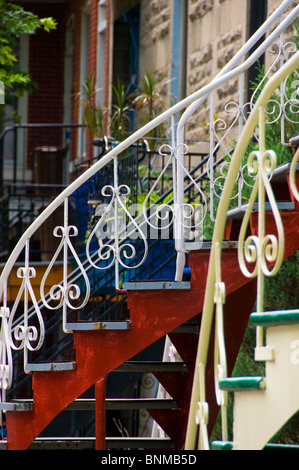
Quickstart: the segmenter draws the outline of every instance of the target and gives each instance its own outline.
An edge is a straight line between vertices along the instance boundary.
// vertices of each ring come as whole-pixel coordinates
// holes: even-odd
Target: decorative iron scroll
[[[131,191],[127,185],[119,185],[118,165],[118,161],[116,157],[114,160],[114,186],[110,185],[104,186],[101,191],[102,196],[110,198],[110,203],[99,205],[96,209],[95,215],[98,219],[88,238],[86,246],[86,255],[89,262],[92,267],[99,270],[106,270],[115,265],[115,282],[116,288],[119,288],[119,267],[120,265],[127,269],[135,269],[142,265],[147,258],[148,246],[146,235],[141,225],[140,218],[134,218],[135,206],[128,208],[127,201],[130,197]],[[136,256],[136,249],[134,245],[133,240],[139,238],[143,243],[143,255],[141,261],[129,265],[127,261],[133,260]],[[95,238],[99,247],[95,257],[91,247]]]
[[[76,237],[78,234],[78,229],[74,226],[68,224],[68,198],[64,203],[64,226],[57,226],[54,230],[53,235],[57,238],[62,238],[50,262],[41,282],[40,291],[41,295],[41,299],[45,307],[50,310],[56,310],[63,309],[63,324],[64,330],[67,320],[67,308],[74,310],[81,310],[87,303],[90,296],[90,283],[86,272],[81,262],[71,241],[71,237]],[[63,256],[63,280],[60,284],[54,285],[50,288],[49,293],[45,294],[45,288],[46,282],[52,269],[59,257],[61,252]],[[68,282],[68,263],[69,251],[71,252],[73,259],[77,266],[81,275],[84,280],[85,286],[83,299],[81,299],[82,292],[78,285],[73,282]]]
[[[250,175],[256,178],[249,202],[243,220],[240,232],[238,253],[240,266],[241,270],[246,277],[251,278],[258,276],[261,272],[267,276],[274,276],[280,269],[284,253],[284,230],[280,214],[270,182],[271,176],[276,166],[276,155],[274,151],[265,149],[265,113],[263,107],[260,110],[260,124],[259,128],[260,136],[260,146],[259,150],[251,153],[248,162],[248,171]],[[251,214],[257,197],[258,197],[258,235],[252,235],[246,238],[246,234]],[[277,236],[273,234],[266,234],[265,205],[265,198],[266,194],[268,199],[277,230]],[[250,272],[247,263],[255,266]]]
[[[290,174],[290,184],[292,192],[296,200],[299,202],[299,189],[297,185],[296,178],[296,171],[299,160],[299,146],[298,148],[291,163]]]
[[[0,402],[5,400],[5,395],[6,391],[10,388],[12,380],[12,350],[10,346],[8,326],[8,321],[10,313],[9,308],[5,307],[1,307],[0,312],[1,323],[0,340],[0,389],[3,393],[0,393]]]

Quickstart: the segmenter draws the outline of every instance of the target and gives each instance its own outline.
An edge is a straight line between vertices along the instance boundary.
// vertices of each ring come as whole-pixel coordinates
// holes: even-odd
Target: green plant
[[[93,74],[82,83],[82,87],[80,92],[76,95],[79,99],[79,105],[82,109],[82,124],[86,126],[91,134],[92,138],[98,137],[103,135],[103,121],[104,113],[101,106],[100,107],[96,101],[95,79]]]
[[[5,105],[12,104],[15,96],[20,97],[25,92],[31,92],[33,88],[34,84],[29,74],[25,73],[20,70],[16,51],[18,48],[18,40],[22,34],[35,34],[37,30],[42,29],[47,32],[56,28],[57,22],[52,18],[40,18],[36,15],[20,6],[9,1],[0,0],[0,80],[5,91],[5,104],[0,105],[0,127],[4,120]]]
[[[126,133],[130,130],[130,126],[132,123],[132,119],[131,115],[135,94],[131,92],[130,87],[125,85],[121,80],[117,79],[116,83],[112,85],[113,93],[113,100],[111,117],[110,130],[112,136],[116,141],[120,141],[124,138]]]
[[[275,277],[265,279],[265,286],[264,307],[265,311],[286,310],[293,308],[298,308],[299,302],[298,276],[299,272],[299,251],[283,262],[281,269]],[[283,108],[286,115],[283,137],[281,131],[281,120],[279,116],[281,110],[276,103],[281,103],[281,95],[279,91],[271,97],[268,106],[268,111],[274,122],[266,126],[266,148],[275,151],[278,158],[278,164],[291,161],[293,154],[293,149],[282,144],[282,137],[286,142],[298,132],[299,117],[298,112],[298,98],[293,101],[293,109]],[[248,324],[233,372],[233,376],[249,376],[264,375],[264,363],[254,361],[254,352],[256,341],[256,332],[254,327]],[[299,413],[296,413],[292,418],[273,438],[271,442],[290,444],[298,444],[299,436],[298,426],[299,422]],[[264,78],[264,66],[259,66],[259,74],[256,81],[251,84],[251,89],[255,92],[254,103],[268,80]],[[290,97],[294,89],[294,83],[298,83],[298,70],[285,80],[285,96]],[[220,419],[219,416],[212,434],[211,441],[221,439],[221,432]],[[242,165],[246,165],[250,152],[258,149],[258,143],[253,139],[249,145]],[[233,421],[232,412],[233,399],[230,395],[229,406],[229,421],[231,430]],[[244,194],[244,199],[249,198],[251,190],[248,186]],[[299,22],[297,22],[295,31],[299,32]],[[297,37],[295,41],[298,49],[299,42]]]
[[[161,94],[158,90],[158,82],[156,76],[149,70],[142,79],[134,98],[133,104],[136,110],[137,118],[141,125],[143,125],[151,121],[163,111],[165,110],[166,104],[163,99]],[[166,130],[164,125],[158,126],[149,133],[147,137],[154,138],[161,138],[165,136],[165,132]],[[155,142],[149,142],[151,148],[153,149],[155,145]]]

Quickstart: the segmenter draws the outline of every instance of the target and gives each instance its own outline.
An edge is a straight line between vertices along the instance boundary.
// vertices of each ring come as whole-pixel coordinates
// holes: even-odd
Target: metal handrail
[[[217,77],[201,89],[195,92],[157,117],[127,138],[116,147],[107,153],[101,160],[97,162],[72,183],[59,195],[55,199],[34,222],[25,232],[14,249],[3,270],[0,279],[0,299],[2,296],[5,283],[11,269],[17,259],[24,248],[27,242],[35,232],[43,223],[63,202],[68,197],[85,182],[138,140],[144,137],[152,130],[176,114],[187,108],[189,109],[188,116],[201,104],[202,100],[212,92],[225,83],[248,69],[263,53],[271,44],[276,37],[290,25],[299,14],[299,4],[278,27],[272,32],[258,49],[242,64],[228,71],[227,70],[235,66],[245,56],[252,45],[252,38],[239,52],[226,68],[226,73]],[[286,0],[271,17],[271,21],[267,21],[255,36],[255,42],[263,35],[265,31],[281,14],[292,2]],[[182,269],[185,263],[184,250],[180,245],[177,249],[179,257],[184,259],[178,261],[179,266],[179,273],[176,277],[181,277]],[[179,185],[177,192],[179,196],[178,201],[178,205],[183,204],[181,200],[183,192],[181,187],[182,177],[182,173],[178,178]],[[178,144],[182,143],[182,132],[185,122],[184,118],[178,128]],[[177,158],[180,160],[184,157],[181,153]],[[184,238],[178,237],[179,241]]]
[[[263,111],[273,92],[288,75],[299,66],[299,52],[297,52],[272,78],[266,85],[259,98],[253,110],[243,131],[242,137],[238,141],[227,176],[221,199],[220,200],[215,224],[208,271],[204,301],[195,371],[186,438],[185,447],[186,450],[192,450],[196,448],[197,425],[195,420],[197,404],[205,402],[205,394],[204,390],[200,390],[200,385],[204,380],[205,371],[210,340],[212,323],[214,316],[214,300],[216,279],[219,272],[219,266],[217,267],[221,254],[226,222],[226,215],[228,210],[230,198],[241,161],[246,151],[259,119],[261,110]]]
[[[29,241],[32,236],[59,206],[67,202],[69,197],[84,183],[107,165],[113,161],[117,170],[118,156],[132,145],[145,136],[153,129],[169,119],[172,121],[172,127],[174,131],[174,115],[186,109],[178,126],[176,139],[173,131],[172,135],[177,152],[176,158],[179,163],[185,155],[179,145],[184,143],[184,128],[187,116],[194,112],[206,97],[220,86],[244,72],[263,54],[275,37],[281,33],[292,23],[299,13],[299,5],[295,8],[267,38],[259,48],[240,65],[236,65],[245,57],[252,46],[264,33],[267,28],[278,18],[285,9],[294,2],[286,0],[266,22],[258,32],[239,52],[223,71],[207,85],[175,105],[127,138],[104,156],[72,183],[48,206],[25,232],[15,247],[0,276],[0,299],[3,296],[8,277],[19,256],[25,247],[29,248]],[[179,170],[175,182],[175,195],[178,196],[176,202],[177,206],[183,206],[184,200],[184,173],[178,165]],[[185,264],[185,255],[182,243],[183,237],[179,236],[176,244],[177,254],[177,267],[176,280],[182,279],[182,270]],[[183,225],[176,227],[178,236]],[[63,282],[67,281],[66,275]],[[2,313],[7,316],[7,311]],[[114,176],[118,176],[115,171]]]

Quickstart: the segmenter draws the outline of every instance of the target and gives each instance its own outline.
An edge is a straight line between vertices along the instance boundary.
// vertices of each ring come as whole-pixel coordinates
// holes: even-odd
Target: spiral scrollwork
[[[154,229],[159,228],[159,225],[166,229],[170,227],[173,222],[174,208],[170,204],[166,204],[154,205],[154,208],[151,212],[149,217],[148,214],[148,209],[151,205],[150,202],[152,195],[159,189],[159,184],[162,180],[166,172],[171,165],[174,164],[175,149],[168,144],[164,144],[159,147],[158,151],[160,156],[166,158],[166,162],[162,170],[148,193],[144,201],[143,206],[143,214],[144,218],[149,226]],[[155,219],[158,223],[153,223],[151,219]]]
[[[78,310],[85,306],[88,301],[90,293],[90,285],[88,277],[78,256],[71,242],[70,238],[78,235],[78,229],[74,226],[57,226],[53,232],[54,236],[61,239],[60,243],[43,277],[40,288],[41,296],[44,305],[51,310],[57,310],[61,308],[64,303],[72,310]],[[77,265],[83,277],[85,284],[85,294],[83,299],[80,303],[81,291],[78,285],[68,281],[65,272],[62,283],[51,287],[49,292],[46,296],[45,289],[46,281],[52,269],[62,250],[70,250]],[[66,267],[67,260],[64,255],[64,264]]]
[[[10,313],[10,309],[3,307],[1,307],[0,310],[1,325],[0,336],[0,389],[4,392],[10,388],[12,380],[13,365],[12,358],[12,352],[8,338],[8,320]]]
[[[0,364],[0,388],[3,390],[8,390],[9,386],[8,387],[9,383],[10,370],[8,365]]]
[[[255,182],[241,228],[239,240],[239,261],[241,269],[244,275],[249,278],[253,278],[257,276],[260,270],[265,276],[274,276],[280,268],[282,262],[284,249],[284,231],[282,221],[270,183],[271,176],[276,166],[276,154],[271,149],[263,152],[257,151],[250,154],[248,161],[248,168],[249,174],[255,177]],[[253,206],[258,195],[259,215],[259,220],[258,235],[251,235],[246,238],[246,233]],[[265,194],[267,196],[276,226],[277,232],[277,236],[273,234],[266,234],[265,217]],[[247,265],[253,265],[253,269],[250,271]]]
[[[36,298],[36,296],[30,280],[36,277],[36,272],[34,268],[28,267],[23,267],[18,269],[17,276],[22,280],[22,284],[13,307],[8,318],[8,330],[10,337],[10,346],[15,350],[20,350],[24,349],[32,351],[38,351],[44,342],[45,328],[44,323],[40,308]],[[12,327],[20,300],[24,295],[24,314],[22,322],[17,324],[14,328]],[[38,326],[29,325],[28,308],[29,299],[30,297],[33,304],[35,321],[37,320]],[[16,344],[17,341],[20,344]]]
[[[296,173],[297,167],[299,160],[299,146],[296,152],[293,159],[291,164],[290,173],[290,184],[292,192],[296,200],[299,202],[299,191],[296,180]]]
[[[110,268],[117,262],[122,266],[129,269],[137,268],[143,264],[147,256],[148,248],[146,237],[140,225],[134,218],[126,206],[126,202],[129,198],[131,191],[129,187],[125,185],[120,185],[115,187],[108,185],[102,188],[101,194],[105,197],[111,197],[110,202],[97,207],[96,212],[98,219],[88,238],[86,246],[86,254],[90,264],[95,268],[101,270],[106,270]],[[134,244],[130,241],[130,235],[135,238],[141,238],[143,242],[143,256],[140,262],[132,267],[125,262],[133,259],[136,255],[136,250]],[[95,236],[98,242],[99,247],[96,254],[96,259],[91,254],[91,243]]]
[[[206,217],[208,209],[208,205],[206,195],[199,186],[196,181],[189,172],[184,165],[182,160],[178,155],[187,155],[189,151],[189,147],[185,144],[178,144],[173,150],[173,154],[176,159],[178,171],[181,168],[194,189],[196,193],[196,198],[199,198],[201,201],[200,205],[183,202],[182,204],[177,204],[175,211],[175,217],[178,222],[186,229],[196,229],[202,225]]]

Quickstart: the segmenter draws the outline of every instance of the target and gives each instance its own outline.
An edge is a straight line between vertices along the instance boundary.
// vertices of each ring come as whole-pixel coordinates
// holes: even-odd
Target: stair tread
[[[123,289],[126,290],[186,290],[191,289],[191,283],[187,281],[169,281],[165,280],[157,281],[151,280],[153,281],[147,281],[127,282],[123,283]]]
[[[184,362],[172,362],[150,361],[128,361],[121,365],[116,369],[112,372],[165,372],[163,371],[172,372],[186,372],[188,369],[188,364]]]
[[[70,331],[86,331],[109,330],[126,330],[130,329],[131,324],[130,321],[107,321],[102,322],[82,322],[70,323],[66,323],[66,329]]]
[[[289,174],[291,166],[291,161],[278,166],[274,171],[270,182],[279,182],[277,183],[285,182],[287,185],[287,175]],[[235,208],[228,211],[227,216],[229,218],[242,218],[249,204],[244,204],[239,208]],[[295,210],[295,203],[288,201],[277,201],[277,207],[281,210]],[[269,202],[265,202],[265,210],[271,210],[271,206],[270,206]],[[257,201],[254,205],[253,210],[257,210],[258,206]],[[299,164],[297,163],[296,167],[296,171],[299,171]]]
[[[257,390],[263,390],[265,387],[265,377],[231,377],[229,378],[223,379],[219,381],[219,389],[226,391],[236,391]]]
[[[228,211],[227,213],[227,217],[228,219],[233,218],[243,218],[244,215],[248,207],[248,204],[245,204],[240,207],[237,207]],[[287,201],[277,201],[276,204],[278,209],[283,211],[291,211],[295,209],[295,203]],[[265,210],[268,211],[272,210],[271,206],[269,202],[265,202]],[[252,211],[257,211],[258,209],[258,202],[255,202],[253,206]]]
[[[212,240],[206,240],[200,243],[189,242],[185,242],[185,247],[186,251],[201,250],[210,250],[212,247]],[[222,245],[222,249],[234,249],[238,248],[238,241],[223,240]]]
[[[9,402],[0,403],[0,411],[12,411],[16,412],[27,411],[31,411],[33,408],[33,402],[32,400],[28,400],[24,399],[26,400],[17,400]]]
[[[263,450],[299,450],[299,445],[285,444],[268,443],[264,448]]]
[[[299,450],[299,445],[285,444],[268,443],[264,448],[263,450]],[[229,450],[233,450],[233,446],[234,446],[233,442],[227,441],[213,441],[211,445],[212,450],[224,450],[222,451]]]
[[[107,448],[119,448],[120,445],[123,445],[123,447],[132,449],[133,448],[155,448],[153,449],[162,448],[162,449],[169,448],[174,448],[174,444],[172,440],[168,438],[155,438],[147,437],[149,438],[139,437],[107,437],[106,442]]]
[[[225,451],[228,450],[232,450],[233,448],[233,443],[228,441],[213,441],[211,445],[212,450],[221,450]]]
[[[47,363],[35,363],[27,364],[25,369],[29,372],[48,372],[52,371],[55,372],[64,371],[75,370],[76,366],[76,362],[51,362]]]
[[[178,409],[176,402],[172,399],[143,398],[106,398],[106,410],[129,409]],[[65,409],[66,411],[81,410],[94,410],[96,402],[95,399],[77,399],[72,403]]]
[[[287,162],[280,165],[274,170],[272,178],[272,181],[286,181],[286,177],[289,172],[290,172],[291,166],[291,162]],[[297,163],[296,166],[296,171],[299,171],[299,163]]]
[[[59,450],[82,449],[80,450],[87,449],[93,449],[95,445],[95,438],[93,437],[39,437],[30,445],[29,450]]]
[[[39,437],[30,445],[29,450],[36,450],[40,449],[44,450],[57,449],[63,450],[64,449],[89,449],[95,446],[96,437]],[[106,445],[108,449],[112,448],[116,449],[122,446],[125,448],[155,448],[174,448],[174,444],[172,440],[168,438],[122,437],[106,437]]]
[[[293,309],[295,310],[279,311],[272,311],[260,313],[255,313],[251,314],[250,318],[250,322],[256,325],[267,326],[275,326],[295,324],[299,324],[299,310]]]

